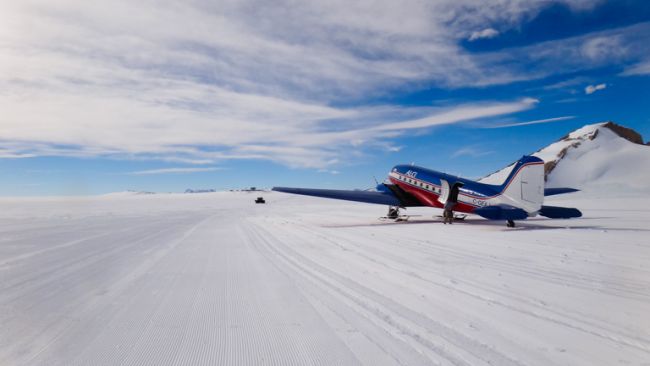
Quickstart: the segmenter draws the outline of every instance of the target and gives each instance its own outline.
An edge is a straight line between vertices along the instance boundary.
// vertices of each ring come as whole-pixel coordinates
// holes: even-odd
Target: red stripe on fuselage
[[[439,195],[435,193],[428,191],[423,188],[396,179],[389,176],[389,180],[394,184],[415,197],[423,204],[432,207],[441,208],[445,207],[438,200]],[[454,208],[454,211],[457,211],[467,213],[472,213],[476,207],[459,201]],[[425,183],[433,186],[440,187],[429,183]],[[407,178],[414,179],[409,177]]]
[[[437,199],[439,195],[412,184],[389,177],[390,181],[417,197],[423,204],[434,207],[443,207]],[[489,196],[479,196],[464,192],[459,192],[459,196],[464,196],[472,199],[484,201],[502,195],[505,190],[507,190],[511,183],[524,167],[531,165],[543,165],[543,162],[530,162],[520,166],[512,176],[508,183],[499,193]],[[458,211],[461,211],[464,205],[466,212],[471,213],[476,208],[485,206],[481,205],[474,205],[462,202],[457,202]],[[394,173],[407,179],[413,180],[417,182],[421,182],[430,186],[440,188],[441,186],[405,175],[395,171]]]

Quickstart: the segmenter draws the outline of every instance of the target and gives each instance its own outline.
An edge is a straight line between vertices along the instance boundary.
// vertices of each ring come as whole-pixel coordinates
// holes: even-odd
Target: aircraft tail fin
[[[542,159],[534,156],[523,156],[515,165],[506,180],[499,187],[502,194],[519,203],[529,212],[534,212],[540,209],[544,199],[544,163]]]

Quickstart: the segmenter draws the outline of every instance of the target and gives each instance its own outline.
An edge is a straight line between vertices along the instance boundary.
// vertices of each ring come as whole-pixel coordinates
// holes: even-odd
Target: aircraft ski
[[[581,217],[582,213],[578,209],[543,205],[544,196],[563,194],[579,191],[573,188],[544,188],[544,162],[535,156],[524,156],[517,161],[507,177],[501,184],[487,184],[412,165],[398,165],[392,168],[386,180],[377,186],[374,191],[273,187],[274,191],[296,194],[377,204],[390,206],[385,218],[396,220],[400,217],[399,208],[424,206],[444,209],[443,218],[458,219],[459,215],[475,214],[489,220],[505,221],[508,227],[515,227],[515,220],[522,220],[539,215],[552,219],[563,219]]]

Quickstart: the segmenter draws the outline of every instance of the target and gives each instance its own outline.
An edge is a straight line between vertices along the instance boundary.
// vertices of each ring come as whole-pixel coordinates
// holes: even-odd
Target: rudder
[[[544,199],[544,162],[540,158],[532,156],[525,156],[518,161],[501,187],[502,194],[519,203],[529,212],[534,212],[540,209]]]

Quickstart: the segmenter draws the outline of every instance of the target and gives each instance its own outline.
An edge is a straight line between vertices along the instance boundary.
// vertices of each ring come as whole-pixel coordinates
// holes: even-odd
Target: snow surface
[[[471,217],[461,224],[442,225],[435,209],[408,209],[409,213],[422,215],[405,224],[378,221],[386,207],[265,192],[266,205],[254,205],[256,194],[230,193],[143,195],[115,195],[79,198],[0,198],[0,365],[311,365],[428,365],[648,365],[650,358],[650,253],[649,229],[650,197],[595,197],[582,193],[557,197],[551,204],[580,207],[585,215],[582,219],[566,220],[531,219],[510,230],[502,224]]]

